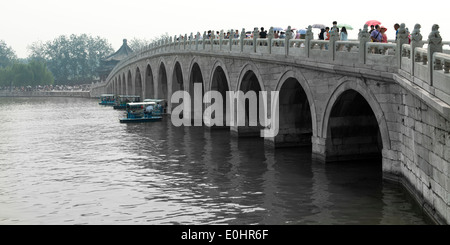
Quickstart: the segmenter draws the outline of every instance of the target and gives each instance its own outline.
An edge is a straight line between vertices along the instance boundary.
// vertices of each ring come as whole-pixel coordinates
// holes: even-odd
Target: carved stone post
[[[219,50],[222,50],[223,34],[225,32],[222,30],[220,31],[219,42]]]
[[[370,39],[370,35],[368,31],[368,26],[369,25],[365,24],[362,30],[360,28],[359,37],[359,61],[361,64],[365,64],[366,62],[366,54],[367,56],[366,44]]]
[[[398,28],[397,41],[396,50],[397,66],[401,69],[402,49],[403,44],[407,44],[409,43],[408,34],[406,30],[405,25],[403,22],[400,26],[399,30]]]
[[[268,51],[270,55],[272,52],[271,53],[272,49],[272,40],[274,36],[274,32],[273,27],[270,27],[268,35]]]
[[[312,31],[312,27],[310,24],[307,29],[306,35],[305,38],[305,43],[306,55],[309,59],[310,55],[310,49],[311,51],[310,42],[312,40],[314,40],[314,37]]]
[[[172,37],[168,38],[166,38],[165,46],[165,50],[167,51],[170,50],[170,44],[172,41]]]
[[[253,33],[253,49],[255,54],[257,50],[257,38],[259,37],[259,33],[258,28],[255,27]]]
[[[427,58],[428,56],[428,61],[430,85],[433,86],[433,73],[435,69],[441,69],[442,69],[440,63],[438,63],[439,65],[435,67],[436,63],[435,65],[433,58],[433,54],[436,52],[443,52],[442,36],[441,38],[440,33],[438,30],[440,25],[434,24],[432,27],[432,31],[429,35],[428,40],[428,53]]]
[[[187,38],[187,34],[185,34],[183,41],[183,49],[186,50]]]
[[[336,28],[332,28],[332,29],[330,33],[330,41],[329,46],[330,46],[329,50],[330,54],[330,57],[334,62],[335,58],[336,48],[335,44],[339,39],[339,35],[336,30]]]
[[[191,33],[188,40],[189,40],[189,50],[192,50],[192,44],[193,38],[193,34],[191,31]]]
[[[229,50],[231,53],[232,49],[233,41],[234,34],[234,30],[232,29],[230,34],[229,41]]]
[[[240,36],[240,41],[241,53],[243,52],[244,46],[244,39],[246,35],[245,28],[243,28]]]
[[[214,29],[213,31],[212,29],[210,42],[211,46],[211,51],[213,51],[213,47],[215,39],[215,35],[214,32],[215,34]]]
[[[203,50],[205,50],[207,37],[206,30],[203,35],[203,39],[202,43],[203,47]]]
[[[285,37],[285,55],[288,56],[289,54],[289,49],[290,43],[289,43],[292,36],[291,33],[291,26],[288,26]]]
[[[178,41],[177,36],[176,34],[174,37],[173,35],[173,44],[174,42],[173,46],[174,48],[172,49],[176,49]]]
[[[197,34],[195,38],[196,51],[197,49],[198,51],[198,46],[199,42],[200,34],[198,31]]]
[[[411,75],[414,76],[415,62],[415,56],[414,54],[415,48],[419,47],[421,48],[423,47],[422,36],[420,33],[421,24],[416,24],[412,33],[411,34],[411,50],[410,54],[411,70]]]

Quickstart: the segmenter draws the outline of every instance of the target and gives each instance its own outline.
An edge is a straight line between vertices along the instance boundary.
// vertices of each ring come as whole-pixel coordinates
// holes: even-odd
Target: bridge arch
[[[128,70],[127,75],[128,73],[126,83],[127,83],[126,88],[126,93],[127,95],[131,95],[132,93],[132,86],[133,88],[132,81],[133,83],[132,78],[132,74],[131,70]]]
[[[310,88],[307,82],[299,71],[289,69],[281,75],[277,83],[276,91],[279,91],[279,126],[280,130],[273,143],[275,147],[291,146],[308,145],[312,145],[311,137],[317,135],[317,120],[314,99]]]
[[[184,90],[184,82],[183,78],[184,78],[183,74],[183,70],[181,64],[178,60],[177,58],[176,58],[174,63],[172,81],[172,93],[173,93],[180,90]]]
[[[144,98],[142,99],[149,98],[154,98],[156,97],[155,92],[155,86],[154,82],[153,71],[149,63],[147,63],[145,75],[145,80],[144,85],[145,89]]]
[[[225,115],[229,115],[231,112],[226,110],[228,109],[226,108],[231,109],[226,105],[230,102],[227,96],[227,91],[231,91],[231,88],[229,76],[227,69],[223,62],[220,60],[216,60],[211,70],[209,88],[210,91],[217,91],[221,94],[223,101],[223,107],[222,109],[224,114],[223,121],[223,125],[225,126],[227,125],[226,120],[227,116]]]
[[[194,106],[195,95],[194,90],[194,85],[200,83],[202,87],[201,90],[201,94],[202,102],[204,97],[205,89],[205,83],[203,73],[201,68],[196,57],[194,57],[191,61],[189,69],[189,86],[186,86],[191,97],[191,117],[192,121],[199,121],[203,122],[203,113],[205,109],[205,106],[203,102],[201,108],[198,108]]]
[[[137,95],[141,97],[141,100],[143,100],[143,91],[142,86],[143,88],[142,82],[142,78],[141,71],[139,67],[136,68],[134,83],[134,91],[133,95]]]
[[[157,85],[157,97],[160,99],[166,99],[170,105],[170,98],[168,94],[168,83],[166,65],[167,64],[165,60],[162,58],[161,58],[158,63],[158,77],[156,85]]]
[[[121,91],[122,95],[126,95],[126,84],[125,71],[122,75],[122,80]]]
[[[386,120],[382,109],[371,90],[360,78],[344,78],[339,81],[338,85],[331,95],[326,105],[323,117],[320,135],[326,140],[326,155],[327,161],[342,160],[363,158],[370,156],[382,157],[382,150],[391,150],[389,133]]]
[[[239,137],[260,137],[260,130],[264,128],[261,126],[259,118],[260,114],[259,107],[260,107],[259,94],[260,91],[265,91],[265,87],[262,78],[258,69],[256,65],[251,62],[247,62],[243,67],[240,72],[236,89],[236,91],[241,91],[245,94],[251,91],[256,92],[256,105],[258,109],[256,113],[257,119],[257,126],[250,126],[250,104],[249,100],[245,100],[245,126],[238,126],[238,133]],[[265,100],[263,103],[267,103]]]

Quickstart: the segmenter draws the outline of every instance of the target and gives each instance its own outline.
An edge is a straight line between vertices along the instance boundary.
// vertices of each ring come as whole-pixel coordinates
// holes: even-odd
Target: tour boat
[[[114,109],[125,110],[126,108],[126,104],[129,103],[133,103],[140,102],[140,96],[132,95],[118,95],[113,107]]]
[[[154,102],[161,107],[161,114],[167,114],[167,101],[163,99],[145,99],[144,102]]]
[[[100,105],[113,106],[115,102],[115,95],[113,94],[103,94],[100,96],[101,102],[98,104]]]
[[[162,110],[161,106],[154,102],[140,102],[136,103],[127,103],[126,108],[127,113],[127,117],[125,118],[121,118],[120,121],[122,123],[126,123],[147,122],[158,121],[162,119],[161,114],[161,110]]]

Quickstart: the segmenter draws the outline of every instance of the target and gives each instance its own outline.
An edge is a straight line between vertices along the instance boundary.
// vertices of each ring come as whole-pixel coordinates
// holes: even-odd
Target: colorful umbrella
[[[348,30],[353,30],[353,27],[351,25],[347,24],[338,24],[337,27],[340,28],[344,27]]]
[[[324,29],[327,27],[323,24],[314,24],[313,23],[312,28]]]
[[[306,34],[307,30],[306,32],[306,29],[302,29],[298,30],[298,33],[301,34]]]
[[[284,29],[280,27],[274,27],[273,30],[276,31],[281,31]]]
[[[372,25],[377,26],[375,25],[379,25],[382,23],[380,21],[374,20],[370,20],[365,23],[366,24],[370,27]]]

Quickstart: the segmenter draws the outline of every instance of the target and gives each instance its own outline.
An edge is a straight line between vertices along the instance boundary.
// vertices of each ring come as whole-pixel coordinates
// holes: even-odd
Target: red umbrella
[[[370,27],[372,25],[377,26],[375,25],[379,25],[382,23],[380,21],[374,20],[370,20],[365,23],[366,24]]]

